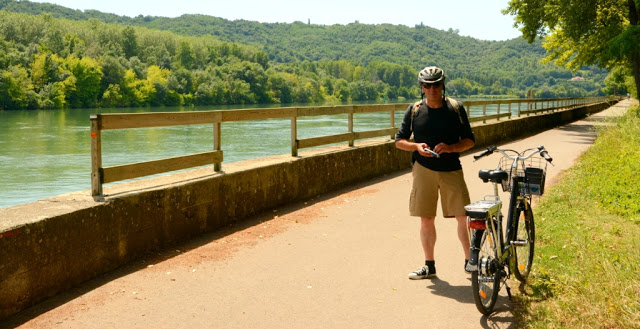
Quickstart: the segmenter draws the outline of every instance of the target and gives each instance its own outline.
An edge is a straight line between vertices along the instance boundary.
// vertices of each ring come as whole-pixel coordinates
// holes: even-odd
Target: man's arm
[[[457,143],[449,145],[444,143],[440,143],[434,147],[434,151],[439,154],[446,153],[460,153],[465,151],[473,147],[475,143],[472,139],[468,138],[464,138]],[[397,141],[396,144],[397,146]]]
[[[406,139],[399,139],[395,141],[395,145],[398,149],[406,151],[415,151],[419,150],[419,145],[425,143],[418,143],[412,142]]]

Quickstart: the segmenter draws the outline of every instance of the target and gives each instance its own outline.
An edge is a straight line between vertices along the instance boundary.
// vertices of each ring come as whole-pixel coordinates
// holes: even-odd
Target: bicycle
[[[482,153],[474,156],[474,161],[498,151],[503,155],[496,170],[479,170],[479,177],[485,182],[492,182],[494,193],[465,207],[470,244],[470,257],[466,270],[471,272],[473,297],[477,308],[482,314],[489,315],[494,308],[501,283],[506,287],[510,299],[511,293],[507,281],[511,274],[524,284],[528,276],[533,262],[535,239],[535,226],[531,205],[532,195],[543,195],[547,164],[553,162],[543,145],[520,152],[507,149],[499,149],[495,146],[490,146]],[[506,226],[506,234],[503,235],[502,203],[498,193],[498,184],[502,185],[503,191],[510,193]]]

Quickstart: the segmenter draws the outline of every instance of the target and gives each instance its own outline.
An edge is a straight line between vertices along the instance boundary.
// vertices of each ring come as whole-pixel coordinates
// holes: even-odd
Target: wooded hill
[[[303,23],[261,23],[242,20],[232,21],[204,15],[185,15],[175,18],[140,16],[132,18],[92,10],[80,11],[55,5],[11,0],[0,0],[0,109],[114,106],[201,105],[221,104],[385,100],[419,98],[416,75],[423,66],[439,65],[448,75],[447,92],[456,97],[524,97],[530,89],[539,97],[570,97],[604,95],[606,71],[591,66],[574,73],[550,64],[540,64],[545,52],[539,43],[529,44],[523,39],[495,42],[459,36],[454,30],[442,31],[423,25],[416,26],[351,24],[326,26]]]

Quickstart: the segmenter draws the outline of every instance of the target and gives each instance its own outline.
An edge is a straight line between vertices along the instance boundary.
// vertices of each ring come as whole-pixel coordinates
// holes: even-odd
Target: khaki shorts
[[[440,192],[443,217],[448,218],[466,214],[464,207],[470,203],[469,193],[465,182],[462,170],[447,172],[441,172],[430,170],[415,162],[412,169],[413,179],[413,185],[410,197],[410,215],[422,217],[436,217],[438,194]]]

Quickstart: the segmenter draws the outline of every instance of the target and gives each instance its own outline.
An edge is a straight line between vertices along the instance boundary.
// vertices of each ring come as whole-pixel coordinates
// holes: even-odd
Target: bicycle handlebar
[[[477,160],[485,156],[492,154],[497,148],[496,146],[492,145],[493,146],[489,146],[483,153],[476,155],[473,156],[475,160]]]
[[[550,157],[547,151],[543,149],[544,150],[540,151],[540,155],[547,161],[551,163],[553,159],[551,156]]]
[[[498,149],[495,145],[491,145],[483,152],[474,156],[474,161],[486,156],[490,155],[496,151],[500,152],[504,156],[511,159],[516,160],[525,160],[537,153],[547,161],[553,165],[552,161],[553,159],[548,153],[545,148],[541,145],[534,149],[528,149],[522,152],[518,152],[514,150],[506,149]],[[520,154],[532,150],[532,152],[524,156]],[[517,155],[510,155],[505,152],[512,152]]]

